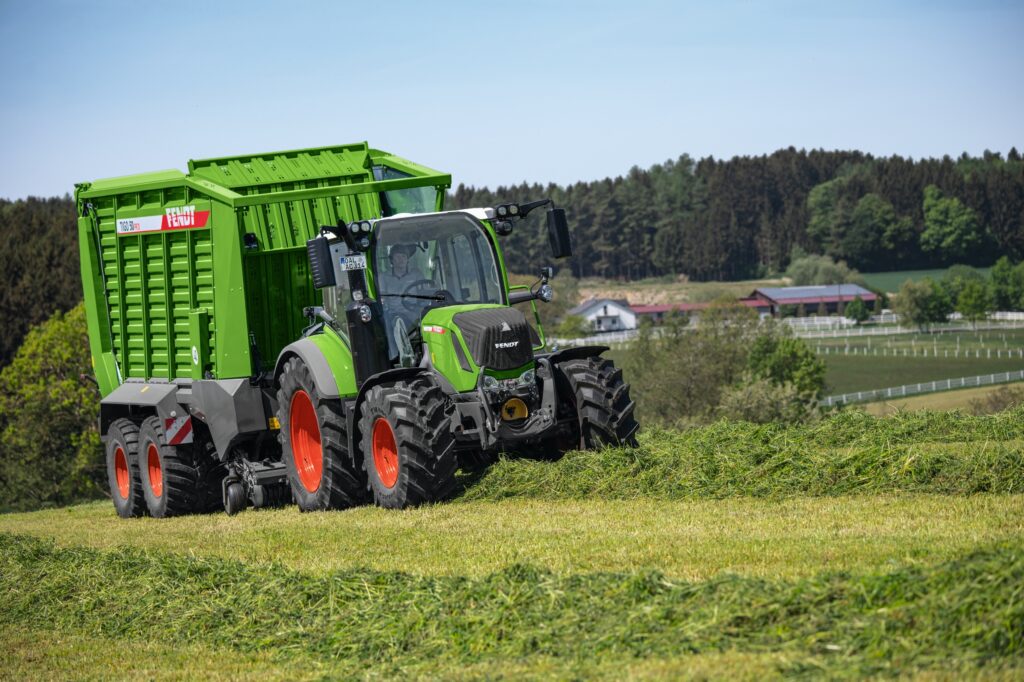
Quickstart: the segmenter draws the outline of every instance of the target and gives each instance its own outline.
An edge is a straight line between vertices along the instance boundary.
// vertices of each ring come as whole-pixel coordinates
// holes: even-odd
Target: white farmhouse
[[[595,332],[620,331],[634,329],[638,326],[636,315],[626,299],[591,298],[568,311],[570,314],[584,317]]]

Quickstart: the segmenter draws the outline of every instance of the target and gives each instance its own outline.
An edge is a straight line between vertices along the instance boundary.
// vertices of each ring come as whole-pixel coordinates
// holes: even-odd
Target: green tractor
[[[554,459],[567,450],[634,443],[637,429],[627,383],[599,346],[547,350],[536,305],[552,300],[551,268],[543,267],[534,286],[510,287],[500,244],[530,212],[543,208],[553,259],[571,255],[566,215],[549,200],[457,211],[442,211],[450,177],[364,145],[349,146],[190,162],[188,175],[172,171],[78,185],[79,228],[91,346],[102,397],[100,424],[106,447],[111,494],[120,516],[166,516],[222,506],[229,512],[293,500],[304,511],[346,508],[370,501],[387,508],[403,508],[446,498],[455,489],[457,469],[484,465],[500,452]]]

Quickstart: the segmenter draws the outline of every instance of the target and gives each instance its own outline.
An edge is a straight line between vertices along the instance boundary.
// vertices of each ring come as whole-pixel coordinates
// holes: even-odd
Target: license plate
[[[366,270],[366,258],[364,254],[355,254],[340,257],[339,261],[342,271],[362,270]]]

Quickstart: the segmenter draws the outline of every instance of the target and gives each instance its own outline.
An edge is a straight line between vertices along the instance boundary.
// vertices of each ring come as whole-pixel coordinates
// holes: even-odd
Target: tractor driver
[[[387,296],[382,300],[390,312],[404,321],[408,327],[415,329],[424,309],[431,301],[415,298],[432,294],[434,290],[432,280],[426,277],[411,261],[419,247],[415,244],[401,243],[390,246],[388,253],[389,267],[383,268],[379,278],[379,291]]]
[[[418,247],[414,244],[395,244],[390,247],[388,254],[390,269],[381,274],[381,291],[391,294],[402,294],[412,283],[425,281],[425,277],[417,268],[410,263],[410,259],[416,252]]]

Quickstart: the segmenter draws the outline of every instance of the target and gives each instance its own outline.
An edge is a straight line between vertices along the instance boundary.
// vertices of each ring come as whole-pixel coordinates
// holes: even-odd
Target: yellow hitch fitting
[[[504,403],[501,409],[501,417],[503,421],[516,421],[528,418],[529,411],[524,401],[519,398],[511,398]]]

